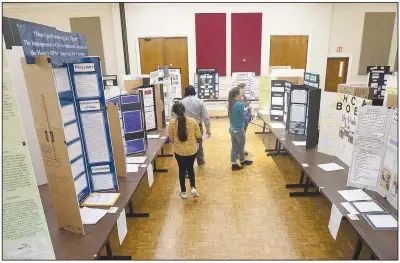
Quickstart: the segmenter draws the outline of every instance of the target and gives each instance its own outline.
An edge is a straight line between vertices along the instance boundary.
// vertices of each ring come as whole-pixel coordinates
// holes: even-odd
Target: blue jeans
[[[236,165],[236,161],[237,153],[239,153],[240,160],[241,162],[245,161],[244,148],[246,139],[245,136],[244,129],[238,130],[231,128],[229,129],[231,136],[232,145],[231,154],[231,163]]]

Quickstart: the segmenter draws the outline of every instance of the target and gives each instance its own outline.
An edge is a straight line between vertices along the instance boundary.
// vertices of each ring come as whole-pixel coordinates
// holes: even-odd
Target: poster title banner
[[[54,28],[43,26],[23,24],[18,24],[18,28],[22,45],[27,62],[28,63],[34,63],[34,56],[50,56],[52,63],[57,64],[75,62],[80,58],[88,55],[88,50],[84,36],[79,34],[59,31]]]

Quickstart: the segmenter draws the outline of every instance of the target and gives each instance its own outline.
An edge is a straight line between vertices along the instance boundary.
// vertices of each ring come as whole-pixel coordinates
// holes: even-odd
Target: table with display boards
[[[85,225],[85,235],[76,234],[59,228],[57,222],[51,197],[50,190],[47,184],[39,186],[39,190],[45,215],[55,254],[57,260],[75,260],[108,259],[131,260],[131,256],[114,256],[110,245],[109,236],[116,225],[120,214],[128,206],[127,217],[148,217],[149,213],[137,213],[133,211],[132,197],[146,173],[146,168],[139,167],[138,172],[132,172],[128,173],[126,178],[120,176],[118,179],[119,191],[120,195],[113,207],[118,207],[117,213],[107,213],[97,224],[89,225]],[[159,134],[161,138],[155,139],[149,139],[146,151],[146,153],[138,156],[147,156],[145,164],[149,164],[153,162],[155,172],[165,172],[168,170],[159,170],[155,169],[156,157],[170,157],[173,155],[167,155],[163,153],[163,147],[167,139],[167,129],[158,131],[154,131],[147,133],[154,135]],[[105,245],[107,256],[99,256],[99,253]],[[157,154],[161,151],[161,156]]]
[[[336,157],[318,152],[317,149],[308,149],[304,146],[297,146],[292,143],[295,141],[305,141],[305,137],[297,135],[287,134],[284,128],[273,128],[270,124],[277,121],[271,121],[268,114],[259,113],[260,117],[267,125],[276,138],[275,148],[271,150],[265,150],[271,155],[290,154],[299,164],[302,170],[298,184],[287,184],[285,188],[302,188],[303,192],[293,192],[289,193],[289,197],[313,196],[322,194],[333,204],[338,208],[342,215],[348,215],[348,211],[340,204],[347,201],[337,192],[341,190],[356,189],[356,188],[347,186],[348,166]],[[372,226],[359,214],[359,220],[352,220],[346,216],[345,219],[350,223],[357,233],[357,241],[352,259],[358,259],[363,245],[364,244],[368,246],[372,252],[371,259],[391,260],[398,259],[398,229],[394,230],[374,230]],[[364,190],[368,195],[390,213],[398,219],[398,210],[389,204],[384,197],[373,191]],[[330,172],[324,171],[317,164],[330,163],[333,162],[343,167],[344,169]],[[307,164],[306,168],[301,164]],[[315,191],[310,191],[312,187]]]

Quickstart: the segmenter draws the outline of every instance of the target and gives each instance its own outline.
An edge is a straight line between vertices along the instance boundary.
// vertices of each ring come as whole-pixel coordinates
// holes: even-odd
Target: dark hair
[[[177,130],[179,140],[182,142],[183,142],[187,141],[187,137],[186,120],[184,113],[185,113],[185,109],[184,105],[180,102],[176,102],[173,106],[172,110],[178,117],[178,132]]]
[[[240,94],[240,89],[236,87],[237,88],[234,88],[229,91],[228,104],[228,116],[230,117],[234,102],[235,102],[235,97]]]
[[[185,92],[184,96],[186,97],[188,96],[192,96],[196,95],[196,93],[195,88],[191,85],[187,85],[189,86],[185,87]]]

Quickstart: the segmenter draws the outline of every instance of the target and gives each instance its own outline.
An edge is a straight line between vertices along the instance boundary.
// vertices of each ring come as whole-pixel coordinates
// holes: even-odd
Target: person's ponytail
[[[177,131],[179,140],[182,142],[188,141],[187,140],[187,134],[186,119],[184,113],[185,113],[185,109],[182,103],[178,102],[174,104],[173,108],[173,112],[177,115],[178,123],[178,127]]]

